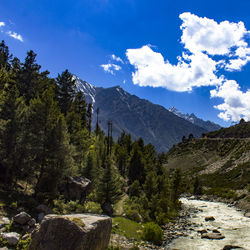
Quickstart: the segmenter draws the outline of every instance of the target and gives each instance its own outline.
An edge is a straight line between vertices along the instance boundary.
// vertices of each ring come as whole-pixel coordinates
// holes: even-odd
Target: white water
[[[250,218],[245,217],[242,211],[238,211],[235,207],[230,207],[226,204],[218,202],[212,202],[197,200],[190,200],[186,198],[181,198],[181,201],[185,206],[190,207],[191,206],[201,210],[197,213],[193,214],[189,220],[192,224],[193,223],[197,224],[197,227],[193,227],[194,230],[190,230],[187,237],[181,237],[175,240],[169,245],[167,249],[194,250],[221,250],[226,245],[231,245],[241,247],[248,250],[250,249]],[[225,238],[220,240],[201,239],[201,234],[196,231],[200,229],[208,229],[212,230],[215,229],[219,230],[221,234],[225,236]],[[215,218],[215,221],[205,221],[205,217],[212,216]]]

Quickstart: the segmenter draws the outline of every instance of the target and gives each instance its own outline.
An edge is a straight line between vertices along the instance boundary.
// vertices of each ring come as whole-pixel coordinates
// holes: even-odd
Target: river
[[[167,249],[194,250],[221,250],[226,245],[231,245],[240,247],[244,249],[250,250],[250,218],[245,217],[242,211],[239,211],[236,207],[231,207],[226,204],[218,202],[213,202],[197,200],[193,199],[181,198],[183,205],[187,207],[193,207],[199,210],[195,213],[191,213],[191,217],[187,219],[192,223],[192,227],[188,231],[186,237],[180,237],[172,241],[171,245],[168,245]],[[202,239],[200,234],[198,230],[206,229],[208,233],[214,230],[218,230],[225,238],[220,240],[210,239]],[[212,216],[216,219],[213,221],[205,221],[205,217]]]

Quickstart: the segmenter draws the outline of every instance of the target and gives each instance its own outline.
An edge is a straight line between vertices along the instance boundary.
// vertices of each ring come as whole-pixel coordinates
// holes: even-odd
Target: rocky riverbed
[[[186,210],[189,214],[184,224],[188,226],[181,231],[183,235],[174,240],[169,244],[166,245],[164,249],[175,249],[188,250],[193,249],[197,250],[202,249],[206,250],[231,249],[238,247],[238,249],[250,249],[250,218],[246,217],[242,211],[232,206],[219,202],[204,201],[200,200],[181,198],[181,201]]]

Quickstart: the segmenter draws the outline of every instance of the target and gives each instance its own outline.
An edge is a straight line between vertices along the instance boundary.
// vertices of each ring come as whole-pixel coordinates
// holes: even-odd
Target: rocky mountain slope
[[[108,88],[95,87],[86,82],[76,77],[76,88],[84,93],[87,102],[92,102],[94,110],[93,115],[93,127],[96,123],[96,109],[99,107],[100,111],[99,115],[100,127],[107,133],[107,124],[108,120],[111,120],[113,124],[113,136],[116,140],[123,130],[127,133],[131,134],[132,138],[134,139],[142,137],[146,143],[151,142],[160,153],[162,151],[167,152],[172,146],[180,141],[183,135],[187,136],[191,133],[196,137],[200,137],[202,133],[209,131],[192,123],[174,114],[163,107],[152,103],[146,100],[140,98],[125,91],[119,86]]]
[[[184,114],[180,112],[177,108],[173,107],[172,107],[168,109],[168,110],[178,116],[190,122],[207,130],[208,131],[213,131],[217,130],[221,128],[221,126],[213,122],[209,121],[205,121],[195,116],[193,113],[189,114]]]
[[[171,169],[180,168],[184,171],[186,178],[192,179],[198,175],[208,193],[215,194],[222,196],[229,197],[231,196],[235,199],[239,196],[243,195],[249,204],[249,210],[250,208],[250,126],[250,122],[242,122],[234,126],[228,128],[224,128],[214,132],[207,133],[203,138],[195,139],[177,144],[168,151],[166,168]]]

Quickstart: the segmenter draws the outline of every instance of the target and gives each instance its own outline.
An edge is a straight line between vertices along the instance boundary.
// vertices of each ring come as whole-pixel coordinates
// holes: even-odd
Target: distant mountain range
[[[179,110],[174,107],[172,107],[168,109],[168,110],[178,116],[192,123],[205,129],[210,132],[211,131],[219,130],[221,127],[221,126],[213,122],[209,121],[205,121],[195,116],[193,113],[189,114],[182,114]]]
[[[183,135],[188,136],[191,132],[195,137],[199,137],[203,134],[214,129],[206,128],[180,116],[171,111],[171,112],[162,106],[154,104],[146,100],[130,94],[124,90],[119,86],[108,88],[96,87],[80,79],[76,76],[74,76],[76,83],[76,89],[83,92],[85,98],[88,103],[93,103],[93,127],[95,127],[96,121],[96,111],[99,107],[99,126],[107,133],[107,124],[109,120],[112,121],[113,127],[113,136],[116,140],[120,135],[122,131],[131,134],[132,138],[136,139],[140,137],[144,139],[145,143],[152,143],[159,152],[166,152],[175,144],[181,141]],[[194,116],[198,122],[202,120]],[[199,124],[207,124],[204,121]]]

